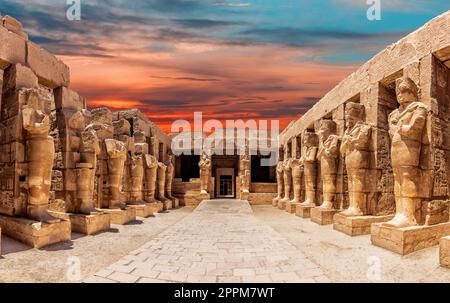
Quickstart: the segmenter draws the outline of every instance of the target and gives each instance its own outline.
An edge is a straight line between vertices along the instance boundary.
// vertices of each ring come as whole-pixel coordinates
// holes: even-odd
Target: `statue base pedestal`
[[[342,210],[330,209],[326,209],[318,207],[315,207],[310,210],[311,221],[317,224],[322,225],[326,225],[333,224],[333,216],[341,211]]]
[[[288,202],[281,200],[279,200],[278,203],[278,208],[282,210],[284,210],[286,207],[286,205]]]
[[[416,226],[401,228],[396,228],[381,225],[384,223],[375,223],[371,225],[371,242],[375,245],[389,250],[399,254],[404,255],[426,248],[434,246],[439,244],[439,240],[443,237],[450,235],[450,222],[449,222],[428,226]]]
[[[174,197],[174,198],[169,199],[172,201],[172,208],[174,209],[179,208],[180,204],[179,206],[179,199]]]
[[[240,200],[248,201],[249,199],[250,193],[248,192],[241,192],[240,195]]]
[[[333,229],[346,234],[350,236],[354,236],[367,235],[371,233],[371,223],[379,223],[386,222],[392,219],[394,215],[378,216],[345,216],[339,213],[336,213],[333,218]]]
[[[278,207],[278,200],[274,200],[276,199],[272,200],[272,206],[274,207]]]
[[[2,254],[1,243],[1,227],[0,229],[0,258]]]
[[[104,213],[110,214],[111,220],[111,224],[123,225],[136,220],[136,211],[134,208],[128,207],[124,210],[118,209],[101,209],[101,211],[106,212]]]
[[[110,229],[111,221],[110,215],[106,213],[97,213],[89,215],[81,214],[76,214],[55,212],[51,212],[52,216],[63,219],[71,221],[71,228],[72,232],[78,233],[86,235],[93,235]]]
[[[440,259],[440,264],[443,268],[444,267],[450,268],[450,236],[446,236],[448,237],[441,238],[440,241],[440,253],[439,251]]]
[[[135,209],[136,215],[138,217],[146,218],[154,216],[155,207],[153,205],[146,203],[145,204],[129,205],[127,206],[134,209]]]
[[[165,199],[167,200],[161,201],[163,208],[162,206],[162,211],[166,211],[171,209],[172,207],[172,201],[168,199]]]
[[[291,214],[295,214],[296,212],[296,208],[301,204],[299,203],[287,202],[285,206],[286,213],[287,212]]]
[[[43,223],[27,219],[0,215],[0,227],[2,230],[3,234],[28,245],[34,248],[42,248],[52,244],[71,240],[71,223],[67,220],[61,220],[60,222],[52,224]]]
[[[300,204],[296,206],[296,216],[303,218],[310,218],[311,216],[311,209],[315,208],[315,206],[305,206]]]

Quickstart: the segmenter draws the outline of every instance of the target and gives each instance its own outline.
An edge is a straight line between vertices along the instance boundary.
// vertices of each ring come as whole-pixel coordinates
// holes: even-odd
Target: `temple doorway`
[[[238,173],[239,157],[237,156],[226,156],[212,155],[212,176],[214,179],[214,193],[213,197],[217,199],[231,199],[236,198]]]

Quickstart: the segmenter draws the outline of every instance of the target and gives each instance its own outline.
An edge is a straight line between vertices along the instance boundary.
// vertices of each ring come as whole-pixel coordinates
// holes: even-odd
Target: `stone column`
[[[279,161],[276,168],[277,189],[277,197],[274,198],[272,202],[273,207],[274,206],[277,206],[279,201],[283,198],[284,192],[284,176],[283,161]]]
[[[306,200],[301,204],[302,206],[315,207],[316,205],[317,173],[317,164],[318,138],[316,134],[312,132],[306,132],[303,136],[303,144],[306,149],[304,154],[301,159],[304,164],[305,191],[306,196]]]
[[[290,201],[291,190],[292,180],[292,170],[291,165],[292,159],[288,158],[284,161],[283,166],[284,175],[283,173],[284,186],[284,197],[281,201],[282,203],[286,203]]]
[[[106,139],[105,141],[108,158],[108,176],[110,197],[109,204],[109,209],[125,209],[126,205],[121,199],[122,192],[121,191],[122,187],[125,162],[127,155],[127,150],[123,142],[117,140],[111,139]]]
[[[166,172],[166,180],[165,187],[166,197],[172,200],[176,199],[172,194],[172,187],[174,175],[174,169],[173,160],[173,156],[169,154],[168,159],[166,162],[167,171]]]
[[[48,205],[50,192],[52,171],[55,149],[53,138],[49,136],[50,122],[49,116],[39,109],[39,92],[33,89],[26,91],[27,97],[27,103],[22,112],[23,127],[27,133],[27,138],[26,142],[27,148],[28,174],[28,195],[27,214],[29,218],[38,221],[48,223],[57,223],[61,220],[51,216],[48,212]]]
[[[322,181],[323,185],[323,201],[320,207],[324,209],[333,209],[335,200],[336,192],[339,155],[340,142],[339,137],[335,135],[336,129],[336,124],[331,120],[321,120],[318,134],[320,141],[320,145],[316,159],[320,160]]]
[[[209,193],[209,186],[211,171],[211,165],[212,165],[210,156],[207,153],[203,152],[201,159],[199,163],[200,170],[201,194],[204,195]]]
[[[97,157],[100,153],[100,145],[95,131],[89,126],[82,132],[81,138],[80,153],[80,163],[76,164],[77,186],[77,200],[75,211],[82,214],[90,214],[97,211],[94,207],[93,197],[94,193],[94,183],[97,164]]]
[[[153,156],[149,154],[145,154],[147,155],[144,155],[145,165],[145,174],[147,187],[146,190],[146,201],[150,203],[157,202],[155,198],[157,177],[158,163],[157,159]]]
[[[301,163],[300,159],[292,159],[291,164],[293,191],[293,199],[289,202],[292,203],[300,203],[301,193],[302,177],[304,172],[304,168],[303,163]]]
[[[383,224],[397,228],[417,225],[420,218],[422,192],[427,189],[421,188],[425,184],[421,184],[422,172],[420,165],[423,160],[421,157],[421,152],[424,145],[423,139],[428,112],[428,108],[418,99],[418,89],[415,83],[409,78],[401,78],[396,81],[396,87],[397,99],[400,105],[400,108],[392,112],[389,118],[389,131],[391,139],[391,159],[395,183],[394,190],[396,206],[396,210],[395,217],[390,221]]]
[[[137,154],[131,157],[130,173],[131,181],[130,204],[143,204],[143,191],[144,171],[143,154]]]
[[[161,162],[158,162],[157,178],[158,190],[158,194],[157,196],[159,201],[164,202],[168,201],[167,200],[167,198],[165,196],[165,192],[166,174],[166,170],[167,168],[165,164]]]
[[[349,204],[349,208],[340,214],[347,216],[358,216],[367,215],[368,205],[367,206],[369,190],[371,187],[368,181],[370,182],[370,150],[371,126],[364,122],[364,115],[365,111],[364,106],[358,103],[349,102],[346,106],[345,116],[346,122],[346,129],[340,150],[345,159],[346,167],[348,178]]]

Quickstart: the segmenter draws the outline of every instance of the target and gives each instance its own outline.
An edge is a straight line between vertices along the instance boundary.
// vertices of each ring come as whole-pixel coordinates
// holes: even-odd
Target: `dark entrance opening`
[[[269,156],[255,155],[251,156],[251,182],[258,183],[271,183],[276,182],[276,167],[274,166],[262,166],[261,163],[261,159],[268,159],[271,157]]]
[[[181,169],[180,170],[180,176],[182,180],[182,182],[189,182],[190,179],[195,178],[199,178],[200,176],[200,170],[199,166],[200,156],[198,155],[182,155],[179,157]]]

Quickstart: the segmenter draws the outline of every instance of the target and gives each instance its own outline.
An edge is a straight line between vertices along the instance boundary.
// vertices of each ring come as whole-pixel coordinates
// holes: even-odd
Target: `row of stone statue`
[[[71,170],[75,172],[76,185],[73,189],[73,200],[68,212],[88,215],[100,212],[99,208],[114,209],[124,209],[129,205],[135,205],[160,202],[167,203],[176,203],[177,199],[172,194],[172,182],[174,175],[173,156],[169,155],[164,163],[158,161],[155,156],[150,153],[145,134],[138,130],[131,134],[129,122],[124,119],[118,122],[126,126],[119,129],[126,129],[125,133],[118,134],[114,132],[114,123],[106,117],[110,112],[105,109],[97,109],[92,111],[68,109],[62,112],[66,122],[62,140],[63,144],[63,151],[66,155],[65,164],[65,173]],[[25,96],[26,104],[22,111],[23,127],[27,134],[26,145],[28,168],[28,186],[27,217],[34,220],[47,223],[55,223],[61,220],[51,215],[48,210],[55,154],[55,140],[49,133],[51,124],[49,115],[42,111],[42,102],[40,94],[36,89],[27,89],[20,92]],[[97,189],[95,180],[99,163],[101,159],[105,160],[106,187],[108,192],[107,197],[95,206],[94,195]],[[73,157],[66,156],[69,154],[77,155]]]
[[[239,186],[239,198],[243,200],[247,200],[250,192],[251,173],[250,158],[248,144],[245,144],[245,147],[241,151],[239,162],[238,184]],[[203,151],[202,155],[199,162],[200,174],[200,185],[201,195],[208,195],[210,191],[210,183],[212,167],[211,153],[208,151]]]
[[[346,129],[343,137],[336,136],[336,122],[327,119],[321,120],[317,134],[313,131],[305,131],[302,135],[303,151],[300,159],[287,158],[277,164],[277,174],[278,194],[272,203],[300,203],[301,206],[310,207],[318,206],[323,209],[332,209],[337,207],[335,204],[339,158],[345,159],[345,165],[348,181],[349,207],[340,214],[347,216],[360,216],[369,215],[367,206],[368,196],[373,190],[376,179],[373,174],[374,169],[370,159],[372,151],[372,126],[365,122],[365,109],[362,104],[350,102],[345,105],[345,117]],[[404,227],[416,225],[418,220],[416,211],[421,202],[420,186],[421,162],[421,153],[424,147],[424,135],[428,112],[428,108],[418,99],[418,89],[415,83],[407,77],[396,80],[396,87],[397,99],[400,106],[389,115],[389,132],[391,140],[390,161],[393,171],[395,185],[394,189],[396,212],[392,220],[383,224],[394,227]],[[323,201],[316,201],[318,165],[320,165],[320,171],[322,183]],[[300,200],[303,185],[306,198],[304,202]]]

